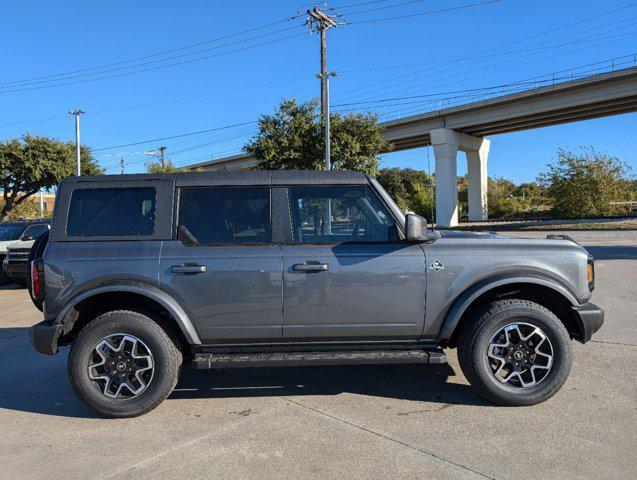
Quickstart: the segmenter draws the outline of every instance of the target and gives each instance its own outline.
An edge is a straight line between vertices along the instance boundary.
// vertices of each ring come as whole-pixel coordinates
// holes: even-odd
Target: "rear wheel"
[[[175,343],[161,327],[145,313],[120,310],[105,313],[84,327],[74,341],[68,358],[68,374],[74,390],[80,399],[89,407],[104,416],[116,418],[139,416],[155,408],[171,393],[177,382],[182,360],[182,356]]]
[[[571,369],[572,355],[569,335],[561,321],[546,308],[533,302],[522,300],[503,300],[492,303],[461,330],[458,342],[458,356],[460,365],[468,381],[484,397],[495,404],[518,406],[537,404],[553,396],[565,382]]]

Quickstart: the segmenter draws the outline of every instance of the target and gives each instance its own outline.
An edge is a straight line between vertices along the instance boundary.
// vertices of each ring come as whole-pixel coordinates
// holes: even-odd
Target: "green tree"
[[[558,157],[555,163],[548,165],[549,171],[538,175],[538,182],[543,188],[546,195],[552,203],[553,213],[559,216],[568,217],[606,216],[625,212],[625,208],[617,203],[628,199],[630,167],[624,162],[616,158],[598,152],[593,148],[582,148],[581,153],[577,154],[563,149],[558,150]]]
[[[409,168],[403,169],[394,167],[380,169],[376,177],[379,182],[396,202],[403,211],[412,211],[432,221],[432,214],[435,214],[434,181],[434,176],[425,172]]]
[[[318,103],[315,99],[300,104],[294,99],[282,101],[272,115],[263,115],[259,121],[259,133],[243,148],[246,152],[254,155],[259,162],[256,168],[269,170],[284,169],[319,170],[324,168],[324,141]],[[390,145],[382,139],[376,116],[369,114],[346,114],[334,113],[330,115],[331,135],[331,153],[332,169],[353,170],[375,174],[379,164],[379,154],[390,150]]]
[[[6,216],[5,220],[9,221],[25,219],[32,219],[41,217],[38,203],[33,201],[25,201],[18,205],[13,207]],[[0,199],[0,208],[4,207],[4,202]],[[45,212],[45,216],[50,215],[50,212]]]
[[[184,171],[190,171],[184,168],[175,167],[171,159],[165,161],[163,167],[160,160],[151,161],[146,164],[147,169],[148,173],[156,174],[165,173],[170,173]]]
[[[64,142],[40,136],[25,135],[21,140],[17,139],[0,142],[0,187],[3,193],[3,203],[0,212],[0,221],[5,220],[11,211],[40,190],[50,188],[58,183],[64,178],[75,174],[75,145],[70,142]],[[104,172],[94,159],[89,147],[81,146],[81,162],[82,174],[87,175],[100,174]]]

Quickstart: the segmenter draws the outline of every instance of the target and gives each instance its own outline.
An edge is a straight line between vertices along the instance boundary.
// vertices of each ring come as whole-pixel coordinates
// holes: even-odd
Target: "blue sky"
[[[4,0],[2,10],[7,21],[0,30],[4,67],[0,73],[0,140],[32,133],[68,140],[74,139],[73,121],[66,111],[79,107],[88,113],[82,117],[82,141],[96,149],[239,124],[244,124],[196,135],[95,152],[108,172],[117,173],[122,155],[128,172],[143,171],[150,157],[143,153],[164,143],[169,158],[179,165],[238,151],[254,132],[254,124],[245,124],[270,111],[283,98],[294,96],[302,100],[318,94],[319,41],[300,26],[302,17],[243,33],[236,33],[292,17],[308,8],[299,1],[113,1],[109,2]],[[543,82],[555,75],[558,79],[613,67],[636,66],[637,4],[626,1],[541,0],[535,1],[505,0],[423,16],[419,13],[483,3],[479,0],[335,0],[327,3],[343,22],[352,22],[328,31],[328,68],[340,74],[330,83],[334,108],[370,108],[389,119],[430,108],[418,95],[438,94],[445,100],[458,90],[474,90],[533,79]],[[592,145],[603,152],[620,157],[637,170],[637,157],[634,142],[637,126],[636,113],[493,137],[489,162],[489,175],[508,177],[517,182],[531,180],[553,159],[558,149]],[[427,169],[427,152],[424,148],[384,155],[383,165]],[[460,157],[459,172],[466,172],[466,162]],[[395,98],[402,99],[378,103],[358,103]]]

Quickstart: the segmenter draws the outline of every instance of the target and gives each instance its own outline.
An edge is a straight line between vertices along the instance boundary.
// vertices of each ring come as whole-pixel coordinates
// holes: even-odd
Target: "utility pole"
[[[86,112],[79,109],[69,111],[69,115],[70,114],[75,116],[75,122],[76,144],[76,175],[79,176],[81,175],[81,168],[80,145],[80,115]]]
[[[160,157],[161,172],[165,172],[165,156],[164,152],[168,148],[164,146],[161,146],[155,150],[152,150],[145,153],[148,155],[156,155],[158,151],[160,155]]]
[[[123,175],[125,172],[125,163],[124,156],[121,156],[120,160],[120,164],[121,174]]]
[[[160,151],[161,167],[163,173],[165,170],[165,157],[164,153],[167,147],[163,146],[160,146],[158,150]]]
[[[323,120],[325,141],[325,169],[330,171],[331,167],[330,146],[329,103],[329,77],[337,75],[333,72],[327,72],[326,32],[329,28],[337,26],[337,23],[328,15],[323,12],[315,5],[312,10],[307,10],[308,17],[308,24],[314,27],[319,31],[320,37],[321,71],[317,76],[321,81],[321,115]]]

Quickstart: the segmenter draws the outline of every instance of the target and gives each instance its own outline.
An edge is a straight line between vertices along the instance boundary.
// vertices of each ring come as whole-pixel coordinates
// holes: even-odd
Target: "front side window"
[[[267,243],[271,242],[270,211],[270,188],[252,187],[230,188],[205,187],[183,188],[180,196],[179,219],[179,229],[187,229],[187,235],[198,244],[234,244]]]
[[[38,225],[33,225],[27,228],[24,233],[23,237],[27,236],[28,237],[35,239],[39,237],[46,232],[49,228],[47,224],[36,224]]]
[[[153,235],[155,228],[156,204],[156,190],[152,187],[144,187],[142,188],[84,188],[73,191],[70,204],[67,226],[67,236],[142,236]]]
[[[303,243],[379,242],[395,241],[399,240],[398,233],[394,220],[378,197],[368,186],[339,186],[337,187],[307,187],[289,188],[295,242]]]

